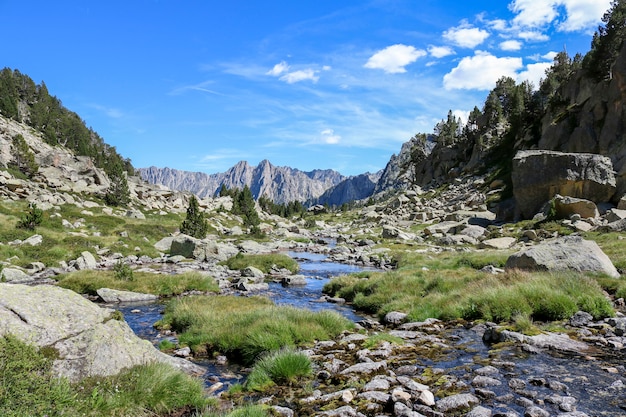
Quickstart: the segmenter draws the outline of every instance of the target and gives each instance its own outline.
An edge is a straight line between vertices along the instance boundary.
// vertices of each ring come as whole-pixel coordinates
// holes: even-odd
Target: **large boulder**
[[[125,368],[155,362],[167,363],[193,373],[204,372],[201,368],[187,361],[171,357],[159,351],[148,341],[138,338],[126,322],[115,319],[114,310],[100,307],[72,291],[53,286],[32,286],[0,283],[0,336],[11,334],[26,343],[41,347],[47,347],[55,349],[58,355],[53,364],[53,370],[58,376],[67,378],[71,381],[78,381],[86,377],[115,375]]]
[[[610,158],[596,154],[580,153],[567,153],[539,150],[519,151],[513,159],[512,181],[519,214],[522,218],[531,218],[541,210],[542,206],[557,194],[589,200],[597,203],[610,201],[616,191],[616,181],[612,163]]]
[[[525,249],[510,256],[506,263],[506,268],[514,268],[528,270],[559,271],[600,272],[616,278],[621,276],[608,257],[595,242],[585,240],[578,236],[570,236],[547,242]]]

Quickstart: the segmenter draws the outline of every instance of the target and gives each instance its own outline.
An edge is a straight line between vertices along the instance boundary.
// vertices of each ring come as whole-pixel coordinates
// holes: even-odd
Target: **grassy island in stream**
[[[163,318],[158,325],[162,328],[167,328],[177,332],[180,343],[191,347],[196,354],[212,355],[219,352],[248,365],[252,363],[264,353],[276,351],[282,348],[305,345],[318,340],[331,340],[345,330],[353,327],[353,323],[337,313],[330,311],[313,312],[288,306],[277,306],[267,298],[259,297],[213,296],[194,296],[173,300],[167,307]]]
[[[466,255],[444,253],[437,255],[404,255],[397,270],[390,272],[366,272],[334,278],[324,288],[324,292],[351,301],[356,309],[383,317],[390,311],[400,311],[408,314],[408,320],[419,321],[431,318],[446,320],[459,319],[510,322],[523,318],[541,321],[565,320],[579,310],[583,310],[593,315],[597,319],[608,317],[614,314],[611,302],[602,291],[611,285],[620,297],[625,285],[619,280],[600,275],[571,272],[525,272],[511,269],[499,274],[488,274],[472,267],[482,267],[481,256],[486,260],[496,261],[493,254],[486,253]]]

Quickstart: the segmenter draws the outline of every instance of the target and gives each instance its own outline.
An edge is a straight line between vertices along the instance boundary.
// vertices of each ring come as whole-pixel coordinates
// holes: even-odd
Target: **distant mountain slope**
[[[365,199],[371,196],[381,175],[382,171],[374,174],[367,173],[347,178],[338,184],[328,189],[318,198],[311,202],[315,204],[326,204],[330,206],[340,206],[345,203]]]
[[[295,201],[305,201],[317,198],[330,188],[347,178],[334,170],[316,170],[309,172],[305,172],[289,167],[276,167],[267,160],[263,160],[255,167],[250,165],[245,161],[241,161],[224,173],[210,174],[177,170],[177,169],[152,167],[138,169],[138,173],[142,178],[151,183],[164,185],[172,189],[190,191],[202,197],[215,195],[224,184],[228,189],[236,188],[242,188],[247,184],[256,199],[264,195],[279,204]]]

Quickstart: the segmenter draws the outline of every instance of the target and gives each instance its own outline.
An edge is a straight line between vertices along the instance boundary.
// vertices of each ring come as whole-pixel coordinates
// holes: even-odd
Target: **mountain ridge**
[[[330,169],[323,170],[319,169],[307,172],[284,166],[274,166],[269,160],[264,159],[256,166],[252,166],[246,161],[240,161],[226,171],[221,173],[209,174],[198,172],[179,170],[167,167],[161,168],[154,166],[137,169],[138,174],[146,181],[155,184],[160,184],[176,190],[192,192],[200,197],[215,196],[223,185],[230,189],[237,188],[249,187],[255,199],[264,196],[279,204],[283,204],[293,201],[305,201],[315,199],[322,195],[325,191],[342,182],[347,178],[338,172]]]

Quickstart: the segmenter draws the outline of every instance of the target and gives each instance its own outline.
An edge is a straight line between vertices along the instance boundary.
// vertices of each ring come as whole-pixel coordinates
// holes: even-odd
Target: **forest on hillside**
[[[121,169],[131,175],[135,174],[130,160],[119,155],[114,147],[107,144],[92,128],[88,128],[83,120],[74,112],[68,110],[56,96],[50,94],[44,82],[37,84],[28,76],[15,69],[5,68],[0,71],[0,114],[16,121],[25,123],[41,133],[45,141],[52,146],[62,145],[73,151],[78,155],[91,157],[97,167],[104,169],[109,175],[114,174]]]

